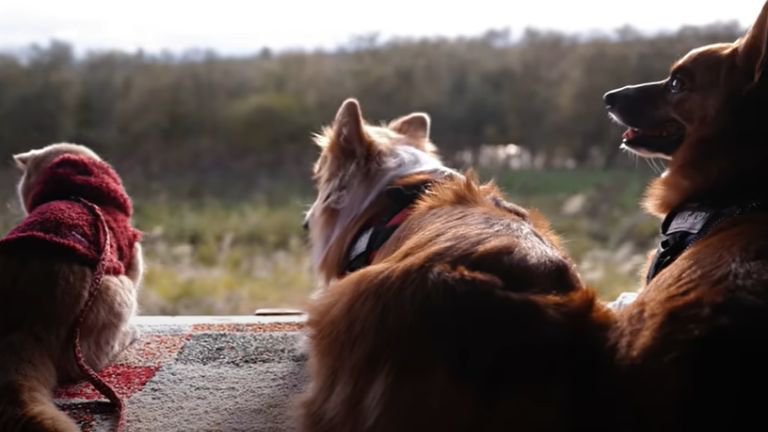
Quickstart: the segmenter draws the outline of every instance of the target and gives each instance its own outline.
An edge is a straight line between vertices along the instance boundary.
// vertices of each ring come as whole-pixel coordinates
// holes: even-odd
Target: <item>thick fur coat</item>
[[[465,177],[442,166],[429,139],[429,117],[418,113],[402,118],[382,128],[365,124],[357,101],[349,100],[341,107],[333,125],[318,140],[323,150],[315,169],[319,197],[308,216],[318,272],[328,284],[317,295],[308,315],[311,382],[301,401],[301,430],[310,432],[377,431],[563,431],[594,430],[594,406],[600,401],[604,367],[610,358],[605,347],[611,316],[596,300],[594,292],[585,287],[545,219],[509,203],[494,185],[480,185],[471,175]],[[416,184],[426,181],[435,182],[411,207],[409,216],[375,255],[371,265],[352,273],[344,273],[344,263],[358,233],[390,205],[385,189]]]

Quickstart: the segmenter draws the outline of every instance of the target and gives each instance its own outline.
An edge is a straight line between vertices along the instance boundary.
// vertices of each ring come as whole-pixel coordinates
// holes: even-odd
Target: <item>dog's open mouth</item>
[[[642,129],[629,127],[623,135],[623,146],[643,157],[659,157],[670,158],[683,142],[685,137],[685,130],[682,124],[676,121],[671,121],[658,128],[646,128]]]

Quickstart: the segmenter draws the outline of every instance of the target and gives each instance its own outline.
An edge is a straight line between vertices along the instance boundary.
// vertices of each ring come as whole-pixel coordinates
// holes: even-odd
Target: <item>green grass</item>
[[[481,173],[482,179],[493,179],[511,199],[518,200],[521,204],[547,207],[558,206],[562,205],[562,200],[576,194],[600,192],[605,199],[611,203],[614,209],[621,212],[632,211],[637,209],[638,202],[650,177],[645,171],[603,170],[559,170],[537,171],[526,170],[501,173]]]
[[[146,200],[136,205],[135,223],[146,233],[144,243],[148,263],[145,290],[142,299],[144,313],[163,314],[233,314],[252,313],[256,308],[300,306],[314,286],[308,256],[308,248],[301,228],[303,206],[297,202],[277,206],[258,201],[234,203],[211,199],[181,203]]]
[[[200,198],[177,201],[167,195],[142,196],[140,185],[133,185],[137,225],[145,234],[144,243],[147,271],[140,298],[142,314],[249,314],[260,307],[301,307],[316,285],[309,263],[309,249],[301,226],[303,213],[312,197],[291,190],[270,192],[270,199],[213,198],[213,194],[199,191]],[[575,170],[571,171],[480,173],[482,180],[494,179],[512,200],[522,205],[539,209],[550,219],[577,263],[584,279],[607,299],[613,299],[619,292],[636,289],[640,282],[639,271],[646,253],[654,244],[658,222],[640,212],[638,202],[649,176],[642,172]],[[0,227],[6,232],[21,218],[12,191],[8,191],[0,211]],[[574,213],[564,212],[564,203],[582,194],[583,205]]]
[[[250,314],[261,307],[301,307],[314,285],[307,259],[303,251],[293,250],[254,257],[255,267],[264,267],[260,272],[257,268],[246,269],[241,267],[236,269],[198,266],[163,265],[156,260],[148,265],[144,288],[141,295],[142,313],[167,315],[186,314],[220,315],[225,314]],[[154,255],[150,249],[148,255],[150,259]]]

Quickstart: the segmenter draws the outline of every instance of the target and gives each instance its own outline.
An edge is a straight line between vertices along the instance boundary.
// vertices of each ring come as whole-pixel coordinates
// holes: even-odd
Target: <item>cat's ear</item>
[[[15,162],[17,167],[21,170],[26,170],[28,165],[31,160],[33,156],[32,152],[25,152],[27,153],[22,153],[14,155],[13,158]]]

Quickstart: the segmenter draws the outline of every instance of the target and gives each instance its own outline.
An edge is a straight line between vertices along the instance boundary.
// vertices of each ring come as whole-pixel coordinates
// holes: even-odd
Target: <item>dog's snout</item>
[[[603,99],[605,105],[608,110],[615,108],[617,102],[619,90],[613,90],[604,94]]]

